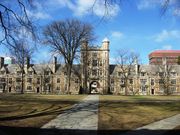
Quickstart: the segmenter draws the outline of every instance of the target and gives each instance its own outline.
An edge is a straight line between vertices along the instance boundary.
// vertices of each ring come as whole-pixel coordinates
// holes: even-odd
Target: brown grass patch
[[[168,96],[151,96],[153,97],[147,96],[102,96],[100,97],[99,116],[99,121],[98,125],[100,130],[125,130],[134,129],[142,126],[171,116],[180,113],[180,96],[175,96],[176,98],[172,96],[166,97]]]
[[[78,102],[83,98],[86,96],[84,95],[44,95],[24,94],[20,95],[14,94],[5,94],[7,95],[2,94],[1,96],[0,94],[0,126],[24,127],[40,127],[49,121],[54,118],[65,110],[71,108],[74,104]]]

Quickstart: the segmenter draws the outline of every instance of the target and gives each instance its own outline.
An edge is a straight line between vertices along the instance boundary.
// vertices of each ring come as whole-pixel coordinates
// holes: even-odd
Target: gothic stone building
[[[77,65],[73,65],[71,80],[71,84],[70,93],[73,94],[85,93],[87,94],[91,93],[106,94],[119,94],[124,95],[125,93],[124,80],[122,76],[122,71],[119,65],[115,65],[109,64],[109,41],[106,37],[102,42],[102,46],[100,47],[89,46],[87,42],[83,40],[81,47],[81,64]],[[130,95],[134,94],[145,95],[161,95],[166,94],[163,83],[164,82],[162,76],[163,74],[167,74],[167,70],[164,73],[164,69],[169,69],[168,72],[168,82],[166,82],[168,85],[168,90],[171,94],[180,95],[180,65],[169,65],[171,66],[163,65],[138,65],[138,63],[134,63],[131,73],[128,78],[128,94]],[[67,94],[67,77],[66,70],[65,66],[57,63],[57,59],[55,57],[52,64],[30,64],[27,60],[27,63],[24,68],[24,76],[23,80],[24,84],[23,87],[25,93],[35,93],[58,94]],[[0,93],[20,93],[22,88],[21,81],[22,81],[20,68],[15,64],[4,64],[4,58],[0,56]]]

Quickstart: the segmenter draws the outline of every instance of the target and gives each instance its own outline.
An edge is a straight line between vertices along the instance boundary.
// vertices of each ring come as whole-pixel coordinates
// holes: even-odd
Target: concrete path
[[[98,112],[99,96],[97,95],[89,95],[79,103],[73,106],[73,108],[67,111],[66,111],[58,116],[54,119],[49,122],[50,123],[45,124],[42,128],[51,129],[71,129],[90,130],[97,130],[98,128]]]
[[[171,117],[165,119],[159,120],[161,121],[154,122],[145,126],[138,128],[132,131],[128,132],[122,135],[140,135],[138,134],[147,135],[151,135],[149,134],[158,135],[162,135],[168,131],[169,130],[171,130],[180,125],[180,114],[176,114],[178,115],[175,115]]]
[[[176,115],[165,119],[152,123],[147,125],[139,128],[137,130],[143,129],[156,130],[169,130],[173,129],[178,126],[180,125],[180,114],[178,114]]]

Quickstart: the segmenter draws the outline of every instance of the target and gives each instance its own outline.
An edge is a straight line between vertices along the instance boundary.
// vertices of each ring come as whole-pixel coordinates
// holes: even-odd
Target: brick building
[[[170,64],[177,65],[178,61],[178,57],[180,57],[180,50],[156,50],[158,51],[154,51],[149,54],[149,64],[160,65],[164,63]]]

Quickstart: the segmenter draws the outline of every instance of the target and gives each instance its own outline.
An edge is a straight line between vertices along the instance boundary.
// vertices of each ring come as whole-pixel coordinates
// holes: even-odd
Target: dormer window
[[[65,77],[67,74],[65,71],[64,73]]]
[[[32,90],[32,86],[27,86],[27,90]]]
[[[0,78],[1,82],[5,82],[7,80],[4,78]]]
[[[40,84],[40,78],[37,78],[37,84]]]
[[[45,83],[49,83],[50,82],[50,78],[48,77],[46,78],[45,79]]]
[[[97,66],[98,65],[98,61],[97,60],[93,60],[92,62],[92,66]]]
[[[145,76],[146,73],[145,72],[141,72],[141,76]]]
[[[46,72],[43,74],[48,75],[51,73],[49,71],[44,71]]]
[[[163,76],[164,74],[164,72],[159,72],[159,76]]]
[[[93,54],[94,59],[95,58],[97,57],[97,53],[95,51]]]
[[[3,76],[5,73],[5,71],[2,71],[0,72]]]
[[[141,79],[140,81],[141,85],[145,85],[147,81],[146,79]]]
[[[33,75],[33,72],[32,71],[28,71],[28,75]]]
[[[17,75],[21,75],[21,71],[17,71]]]
[[[57,83],[60,83],[60,78],[57,78]]]
[[[172,79],[171,82],[172,85],[176,85],[176,79]]]
[[[176,75],[176,72],[172,72],[169,74],[173,77],[177,76]]]
[[[97,76],[97,70],[93,69],[95,70],[92,70],[92,74],[93,76]]]
[[[27,78],[27,82],[30,83],[32,83],[32,78]]]
[[[132,84],[133,84],[133,79],[129,79],[129,83]]]
[[[12,84],[12,78],[9,78],[9,84]]]
[[[102,66],[102,61],[98,62],[100,63],[100,66]]]
[[[75,79],[75,83],[79,83],[79,80],[77,79]]]

